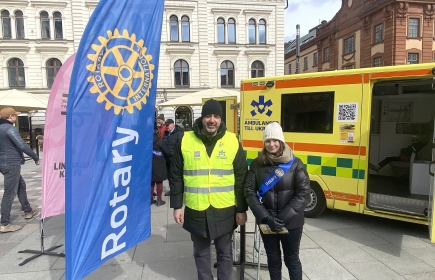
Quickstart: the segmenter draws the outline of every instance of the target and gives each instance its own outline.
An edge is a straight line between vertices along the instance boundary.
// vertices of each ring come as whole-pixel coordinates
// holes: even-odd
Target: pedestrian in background
[[[304,221],[304,210],[309,203],[310,183],[309,178],[302,161],[293,155],[292,151],[285,141],[282,129],[278,123],[274,122],[266,126],[263,136],[264,146],[259,157],[253,160],[247,175],[245,186],[245,196],[259,226],[267,256],[268,268],[271,280],[282,280],[282,264],[280,243],[281,243],[284,255],[284,262],[288,269],[291,280],[302,280],[302,267],[299,257],[299,250]]]
[[[157,124],[159,131],[159,136],[160,139],[161,141],[167,129],[165,122],[165,119],[163,114],[159,114],[157,117]]]
[[[174,150],[178,143],[180,143],[184,133],[183,129],[180,126],[176,125],[172,119],[167,119],[165,123],[167,129],[162,139],[165,144],[168,148],[172,156],[174,154]],[[168,158],[167,163],[167,173],[170,174],[170,172],[171,162],[172,158]],[[170,195],[170,191],[165,192],[165,196],[169,196]]]
[[[168,159],[171,155],[169,150],[160,138],[159,134],[159,130],[157,126],[155,126],[154,131],[153,147],[152,154],[153,152],[152,163],[152,169],[151,192],[151,204],[155,203],[156,206],[160,206],[165,204],[166,202],[162,200],[163,185],[163,181],[167,179],[166,159]],[[158,187],[157,188],[157,200],[153,200],[154,192],[154,186]]]
[[[230,280],[232,271],[232,251],[231,242],[233,230],[239,225],[244,225],[247,219],[246,214],[247,206],[243,191],[243,184],[247,169],[246,158],[242,147],[235,134],[227,131],[224,123],[221,119],[223,112],[221,105],[218,101],[212,99],[205,102],[202,108],[201,116],[193,126],[193,130],[185,133],[180,143],[176,146],[171,164],[170,183],[171,196],[170,205],[174,210],[174,220],[190,233],[193,242],[195,263],[199,280],[208,280],[213,279],[211,268],[211,255],[210,248],[212,239],[216,247],[217,265],[217,277],[221,280]],[[185,203],[185,209],[183,213],[183,199]]]
[[[25,214],[25,219],[30,219],[38,213],[39,209],[32,209],[27,199],[26,186],[25,182],[21,175],[21,165],[25,163],[23,152],[29,156],[34,160],[36,165],[40,165],[39,158],[25,142],[21,137],[17,128],[13,125],[21,112],[17,112],[12,108],[8,107],[1,110],[0,115],[0,172],[4,177],[4,192],[1,204],[1,219],[0,232],[2,233],[18,231],[23,227],[16,225],[12,225],[10,221],[10,216],[13,200],[17,194],[22,210]]]

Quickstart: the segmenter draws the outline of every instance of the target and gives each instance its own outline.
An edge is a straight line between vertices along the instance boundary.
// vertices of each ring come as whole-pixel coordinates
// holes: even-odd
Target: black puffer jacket
[[[297,228],[303,226],[304,222],[304,210],[309,202],[310,184],[309,177],[301,160],[296,158],[290,170],[280,179],[276,185],[266,192],[262,199],[263,204],[259,200],[257,194],[258,189],[265,180],[276,168],[278,164],[274,165],[266,164],[260,164],[258,158],[252,162],[246,178],[245,189],[245,193],[248,203],[256,218],[257,223],[263,222],[267,216],[277,217],[285,222],[285,228],[290,229]]]
[[[244,195],[243,187],[247,169],[246,156],[240,143],[239,148],[233,162],[233,166],[235,179],[234,191],[236,200],[236,206],[221,209],[217,209],[211,206],[204,211],[198,211],[185,207],[184,214],[184,221],[183,228],[192,233],[211,239],[215,239],[232,231],[237,227],[235,216],[236,212],[246,212],[248,207]],[[183,207],[184,184],[183,175],[183,169],[184,161],[181,149],[182,140],[176,147],[171,164],[171,171],[169,175],[169,180],[171,193],[170,202],[170,208],[179,209]],[[204,143],[209,158],[218,140],[223,137],[226,132],[226,125],[222,122],[218,130],[217,135],[210,139],[201,133],[202,125],[202,118],[198,118],[193,126],[193,130],[195,134]]]
[[[152,163],[152,181],[157,182],[163,181],[167,179],[166,159],[170,157],[171,155],[169,150],[163,142],[164,141],[160,140],[157,134],[154,134],[153,145],[153,150],[159,152],[163,153],[163,156],[157,156],[153,154]]]
[[[171,133],[168,131],[165,132],[162,139],[165,144],[168,148],[171,154],[175,153],[174,152],[174,150],[178,143],[180,143],[182,138],[184,134],[184,132],[182,128],[180,126],[176,125]]]

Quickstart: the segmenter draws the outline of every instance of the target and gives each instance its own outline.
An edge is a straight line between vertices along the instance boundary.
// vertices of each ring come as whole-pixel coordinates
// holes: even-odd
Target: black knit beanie
[[[203,117],[209,115],[214,114],[219,116],[222,117],[223,113],[223,111],[220,103],[217,101],[213,99],[210,99],[205,102],[202,108],[201,116]]]
[[[157,118],[158,119],[165,121],[164,115],[163,114],[159,114]]]

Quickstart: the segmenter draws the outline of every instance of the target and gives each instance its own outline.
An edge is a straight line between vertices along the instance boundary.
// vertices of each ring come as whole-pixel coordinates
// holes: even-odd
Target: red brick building
[[[333,70],[409,64],[431,62],[435,61],[435,28],[434,22],[435,0],[410,0],[406,1],[390,0],[342,0],[342,6],[333,19],[328,22],[324,21],[318,26],[312,29],[308,37],[304,36],[301,38],[300,67],[300,73]],[[285,74],[295,74],[296,64],[296,43],[292,42],[285,50]]]

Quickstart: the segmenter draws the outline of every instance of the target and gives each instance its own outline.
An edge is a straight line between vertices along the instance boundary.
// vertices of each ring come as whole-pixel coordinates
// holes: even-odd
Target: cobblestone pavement
[[[429,242],[428,229],[424,226],[351,213],[334,211],[326,211],[317,219],[306,219],[301,245],[300,256],[303,265],[304,279],[317,280],[365,279],[369,280],[392,279],[435,279],[435,246]],[[152,234],[149,239],[108,261],[89,275],[86,279],[149,279],[156,280],[165,279],[196,280],[196,272],[193,257],[193,249],[189,234],[173,221],[172,212],[168,203],[161,207],[151,206]],[[23,226],[22,230],[12,233],[0,234],[0,280],[65,279],[65,259],[51,256],[42,256],[23,266],[18,265],[31,254],[19,254],[18,251],[26,249],[40,250],[40,242],[39,219],[25,220],[17,198],[12,207],[12,222]],[[22,168],[22,175],[26,182],[29,201],[32,207],[41,207],[41,166],[35,166],[33,162],[27,162]],[[44,219],[45,234],[45,248],[64,243],[64,215]],[[246,260],[252,263],[255,254],[253,234],[246,234]],[[257,279],[256,267],[246,266],[244,279]],[[253,232],[255,227],[253,215],[249,211],[246,232]],[[262,268],[259,272],[258,279],[269,279],[267,269]],[[263,249],[260,255],[260,263],[267,263]],[[0,195],[3,195],[3,176],[0,176]],[[236,267],[233,274],[233,279],[240,279]],[[284,267],[283,279],[289,279]],[[63,246],[54,251],[63,253]],[[235,249],[236,258],[239,253],[239,248]],[[237,235],[235,245],[240,243]],[[169,187],[165,181],[165,190]],[[163,197],[167,202],[169,197]]]

